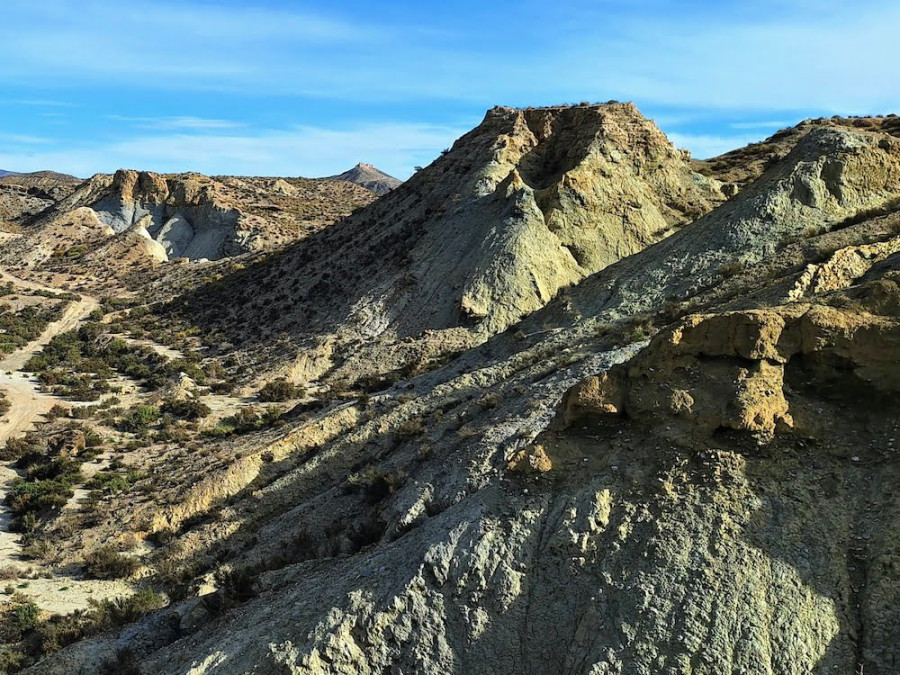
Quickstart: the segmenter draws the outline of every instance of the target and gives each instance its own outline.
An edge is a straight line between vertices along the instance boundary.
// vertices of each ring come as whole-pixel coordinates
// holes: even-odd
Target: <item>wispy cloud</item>
[[[16,145],[48,145],[54,142],[50,139],[26,134],[0,133],[0,143]]]
[[[171,117],[132,117],[120,115],[105,115],[106,119],[114,121],[127,123],[137,128],[145,129],[207,131],[212,130],[217,131],[225,129],[233,129],[247,126],[243,123],[234,121],[185,116]]]
[[[560,6],[524,0],[513,9],[502,3],[489,6],[466,1],[464,12],[399,2],[393,23],[379,16],[387,12],[359,11],[342,16],[302,2],[259,4],[132,0],[125,4],[91,0],[74,4],[65,0],[5,0],[0,35],[1,81],[87,85],[179,91],[229,91],[251,96],[286,95],[357,101],[455,99],[483,106],[494,103],[541,103],[615,97],[652,105],[767,110],[878,110],[900,105],[900,84],[892,70],[900,55],[894,32],[900,21],[900,5],[872,0],[849,4],[824,0],[829,11],[814,11],[807,0],[762,0],[749,6],[701,2],[671,3],[649,0],[645,3],[563,1]],[[495,28],[502,18],[505,31]]]
[[[251,4],[237,0],[82,0],[4,0],[0,30],[0,88],[5,98],[0,131],[64,139],[72,152],[39,158],[80,173],[114,169],[118,164],[227,172],[316,173],[340,168],[350,151],[310,144],[330,130],[338,135],[330,140],[360,143],[353,160],[369,158],[400,174],[449,143],[451,135],[434,144],[396,148],[347,131],[367,128],[392,129],[397,138],[409,140],[411,129],[457,128],[460,118],[473,121],[490,105],[538,105],[585,100],[631,99],[698,156],[717,154],[811,115],[889,112],[900,108],[900,82],[893,72],[900,56],[894,28],[900,24],[900,5],[879,0],[761,0],[753,3],[653,0],[586,0],[426,3],[402,0],[390,3],[315,3],[311,0],[268,0]],[[65,122],[54,129],[26,106],[67,112]],[[281,131],[262,131],[296,122],[308,125]],[[295,153],[275,152],[278,141]],[[80,139],[95,139],[89,149]],[[220,141],[222,152],[208,150]]]
[[[75,108],[80,107],[80,104],[65,101],[46,99],[10,99],[8,100],[0,100],[0,104],[8,105],[42,107],[61,108]]]
[[[451,144],[465,129],[431,125],[377,124],[338,130],[307,126],[281,130],[268,130],[255,135],[225,134],[203,135],[187,134],[151,135],[105,144],[93,144],[60,151],[16,153],[0,152],[0,166],[21,171],[31,171],[49,168],[82,176],[90,175],[98,171],[111,172],[118,168],[126,167],[164,172],[198,171],[209,174],[312,176],[334,175],[362,161],[377,161],[380,168],[401,178],[410,175],[414,164],[426,164],[436,157],[441,149]]]

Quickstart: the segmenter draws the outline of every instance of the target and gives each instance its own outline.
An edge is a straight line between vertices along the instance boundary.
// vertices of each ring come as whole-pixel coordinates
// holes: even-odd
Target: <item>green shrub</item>
[[[56,320],[61,316],[64,303],[59,303],[53,306],[31,305],[13,313],[7,305],[0,306],[0,353],[10,353],[20,348],[38,337],[52,321]]]
[[[119,553],[113,546],[108,545],[94,550],[85,557],[84,564],[86,573],[89,577],[97,579],[119,579],[132,577],[140,567],[139,561],[132,557]]]
[[[293,383],[284,378],[281,378],[268,382],[262,387],[258,393],[259,400],[263,402],[281,402],[297,398],[302,395],[302,389]]]
[[[140,405],[131,409],[126,417],[122,420],[122,427],[127,431],[138,432],[144,430],[159,419],[161,415],[160,409],[155,406],[147,405]]]
[[[20,518],[30,512],[39,513],[62,508],[74,494],[70,481],[53,479],[33,481],[26,481],[18,478],[13,483],[5,499],[14,516]]]
[[[211,413],[211,409],[203,403],[197,400],[192,399],[182,400],[173,400],[171,399],[164,402],[160,408],[161,412],[179,419],[188,420],[192,421],[201,419],[207,416]]]
[[[133,470],[125,473],[121,473],[113,471],[101,471],[94,475],[88,485],[88,487],[98,490],[106,494],[117,494],[129,490],[133,484],[146,477],[143,472]]]

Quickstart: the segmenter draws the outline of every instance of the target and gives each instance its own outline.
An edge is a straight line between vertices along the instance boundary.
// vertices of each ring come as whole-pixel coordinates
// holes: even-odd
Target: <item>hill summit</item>
[[[328,177],[335,180],[344,180],[364,187],[379,195],[384,195],[402,184],[401,181],[369,164],[361,162],[349,170],[337,175]]]
[[[589,106],[522,109],[497,107],[489,111],[481,124],[458,140],[449,151],[387,195],[337,225],[286,250],[284,255],[251,270],[226,293],[246,300],[226,314],[219,298],[206,297],[189,311],[209,314],[240,342],[257,331],[284,330],[303,338],[321,330],[373,345],[395,338],[416,340],[430,331],[452,332],[456,336],[450,343],[483,341],[548,303],[560,290],[664,238],[724,200],[718,182],[693,171],[687,154],[675,148],[661,131],[632,104],[614,103]],[[372,364],[392,362],[399,352],[386,347],[392,353],[369,359]],[[447,344],[447,335],[429,338]]]

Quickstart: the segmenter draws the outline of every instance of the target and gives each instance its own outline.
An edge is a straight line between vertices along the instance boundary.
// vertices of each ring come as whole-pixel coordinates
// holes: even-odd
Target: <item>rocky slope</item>
[[[49,171],[42,171],[28,174],[8,173],[0,176],[0,224],[15,231],[21,226],[26,225],[57,201],[71,194],[82,181],[72,176]]]
[[[200,284],[192,271],[179,269],[190,260],[202,262],[265,252],[314,234],[376,198],[369,190],[341,181],[296,178],[208,177],[197,174],[170,176],[123,170],[113,176],[98,175],[85,182],[48,172],[0,178],[0,216],[9,232],[0,248],[0,260],[18,272],[48,281],[65,278],[75,287],[94,293],[121,293],[144,287],[149,279],[159,279],[161,288]],[[171,297],[171,291],[163,290],[163,298]],[[164,281],[173,275],[177,281]]]
[[[260,250],[290,240],[302,229],[297,223],[305,201],[325,202],[315,197],[311,200],[302,193],[303,186],[285,179],[271,179],[265,189],[260,189],[259,179],[224,178],[212,179],[195,173],[168,177],[151,173],[122,170],[112,176],[96,176],[65,201],[57,205],[57,212],[65,212],[86,205],[96,212],[100,220],[118,233],[133,229],[145,216],[150,218],[144,226],[151,238],[164,248],[169,258],[216,259],[253,250]],[[354,207],[370,201],[359,192],[335,187],[335,192],[344,192],[346,203],[343,214],[338,203],[336,216],[345,215]],[[321,219],[330,215],[326,212],[313,215]],[[317,222],[305,224],[313,228]]]
[[[680,673],[893,673],[900,663],[897,592],[900,375],[900,142],[889,134],[829,126],[813,129],[726,203],[630,105],[547,110],[495,110],[449,154],[365,211],[264,265],[215,282],[218,313],[232,322],[251,300],[235,290],[254,279],[265,303],[283,293],[289,304],[267,306],[273,324],[295,304],[323,303],[324,318],[302,313],[308,334],[327,339],[337,326],[368,327],[372,341],[332,343],[330,360],[364,373],[362,356],[392,333],[412,335],[433,320],[410,289],[388,284],[392,299],[374,307],[385,320],[369,324],[355,311],[336,312],[334,294],[350,288],[354,306],[405,263],[411,290],[435,289],[423,299],[446,312],[433,327],[478,332],[482,343],[383,385],[377,392],[318,397],[314,376],[308,395],[277,425],[238,435],[155,440],[123,458],[144,473],[147,489],[127,489],[104,496],[102,516],[52,520],[46,528],[61,566],[76,565],[99,542],[114,542],[142,563],[145,583],[169,594],[170,605],[50,655],[31,670],[37,673],[86,673],[129,668],[158,673]],[[555,256],[561,241],[580,242],[586,252],[570,287],[529,306],[512,284],[524,268],[535,278],[542,269],[533,251]],[[344,262],[360,232],[385,242],[355,286],[342,286]],[[498,257],[492,282],[465,275],[494,258],[451,246],[434,221],[460,239],[475,231]],[[483,285],[497,288],[482,318],[460,312],[465,293]],[[637,214],[610,212],[624,194],[642,197]],[[460,195],[460,210],[426,201],[441,189]],[[505,245],[540,231],[546,246]],[[408,229],[378,214],[403,217],[402,205],[412,213]],[[442,290],[415,274],[441,271]],[[312,270],[331,265],[328,285]],[[464,255],[454,268],[436,264]]]
[[[876,117],[848,117],[814,118],[805,120],[795,126],[783,129],[763,141],[730,151],[718,157],[704,160],[693,160],[693,165],[697,171],[724,183],[728,192],[734,192],[756,179],[772,164],[786,156],[801,139],[812,130],[823,128],[848,128],[856,130],[900,136],[900,117],[893,115]]]
[[[314,376],[339,365],[331,356],[335,352],[360,354],[358,361],[398,368],[415,359],[483,341],[548,303],[560,290],[670,235],[723,200],[717,184],[691,171],[686,154],[674,148],[662,132],[629,104],[519,110],[499,107],[490,111],[481,125],[458,140],[451,150],[392,192],[338,226],[302,241],[279,257],[249,270],[222,290],[197,295],[184,312],[205,318],[233,342],[260,341],[283,329],[311,351],[292,372],[298,377]],[[216,292],[245,299],[223,314]],[[345,348],[339,345],[361,342],[376,351]],[[319,364],[309,370],[310,358]]]
[[[360,163],[346,172],[330,177],[333,180],[341,180],[353,183],[361,186],[379,195],[384,195],[402,184],[401,181],[379,170],[371,164]]]

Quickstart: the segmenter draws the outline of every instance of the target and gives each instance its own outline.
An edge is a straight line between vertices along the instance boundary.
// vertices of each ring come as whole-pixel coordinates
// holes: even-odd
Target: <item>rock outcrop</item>
[[[889,213],[900,207],[900,140],[887,135],[827,127],[811,130],[781,161],[777,162],[737,196],[640,256],[633,256],[585,281],[571,291],[566,301],[573,312],[587,317],[609,312],[619,316],[644,312],[709,291],[727,278],[768,259],[791,241],[842,228],[871,215]]]
[[[868,390],[869,396],[896,396],[900,391],[900,324],[895,316],[882,316],[884,307],[846,308],[798,303],[775,308],[694,316],[657,336],[646,349],[631,361],[585,381],[569,391],[563,401],[562,418],[567,426],[586,416],[619,415],[657,425],[668,439],[692,444],[699,435],[707,440],[725,429],[752,432],[760,443],[770,442],[778,431],[789,431],[824,442],[829,440],[820,433],[824,423],[797,399],[797,383],[801,377],[805,387],[817,386],[847,393]],[[900,298],[897,287],[900,276],[889,273],[877,287],[867,287],[860,292]]]
[[[198,175],[188,175],[170,179],[148,172],[118,171],[104,195],[91,204],[100,219],[118,233],[128,231],[144,218],[150,218],[144,227],[153,240],[162,246],[170,257],[217,259],[246,249],[246,242],[242,241],[239,225],[242,214],[238,209],[227,206],[219,196],[215,183]]]

